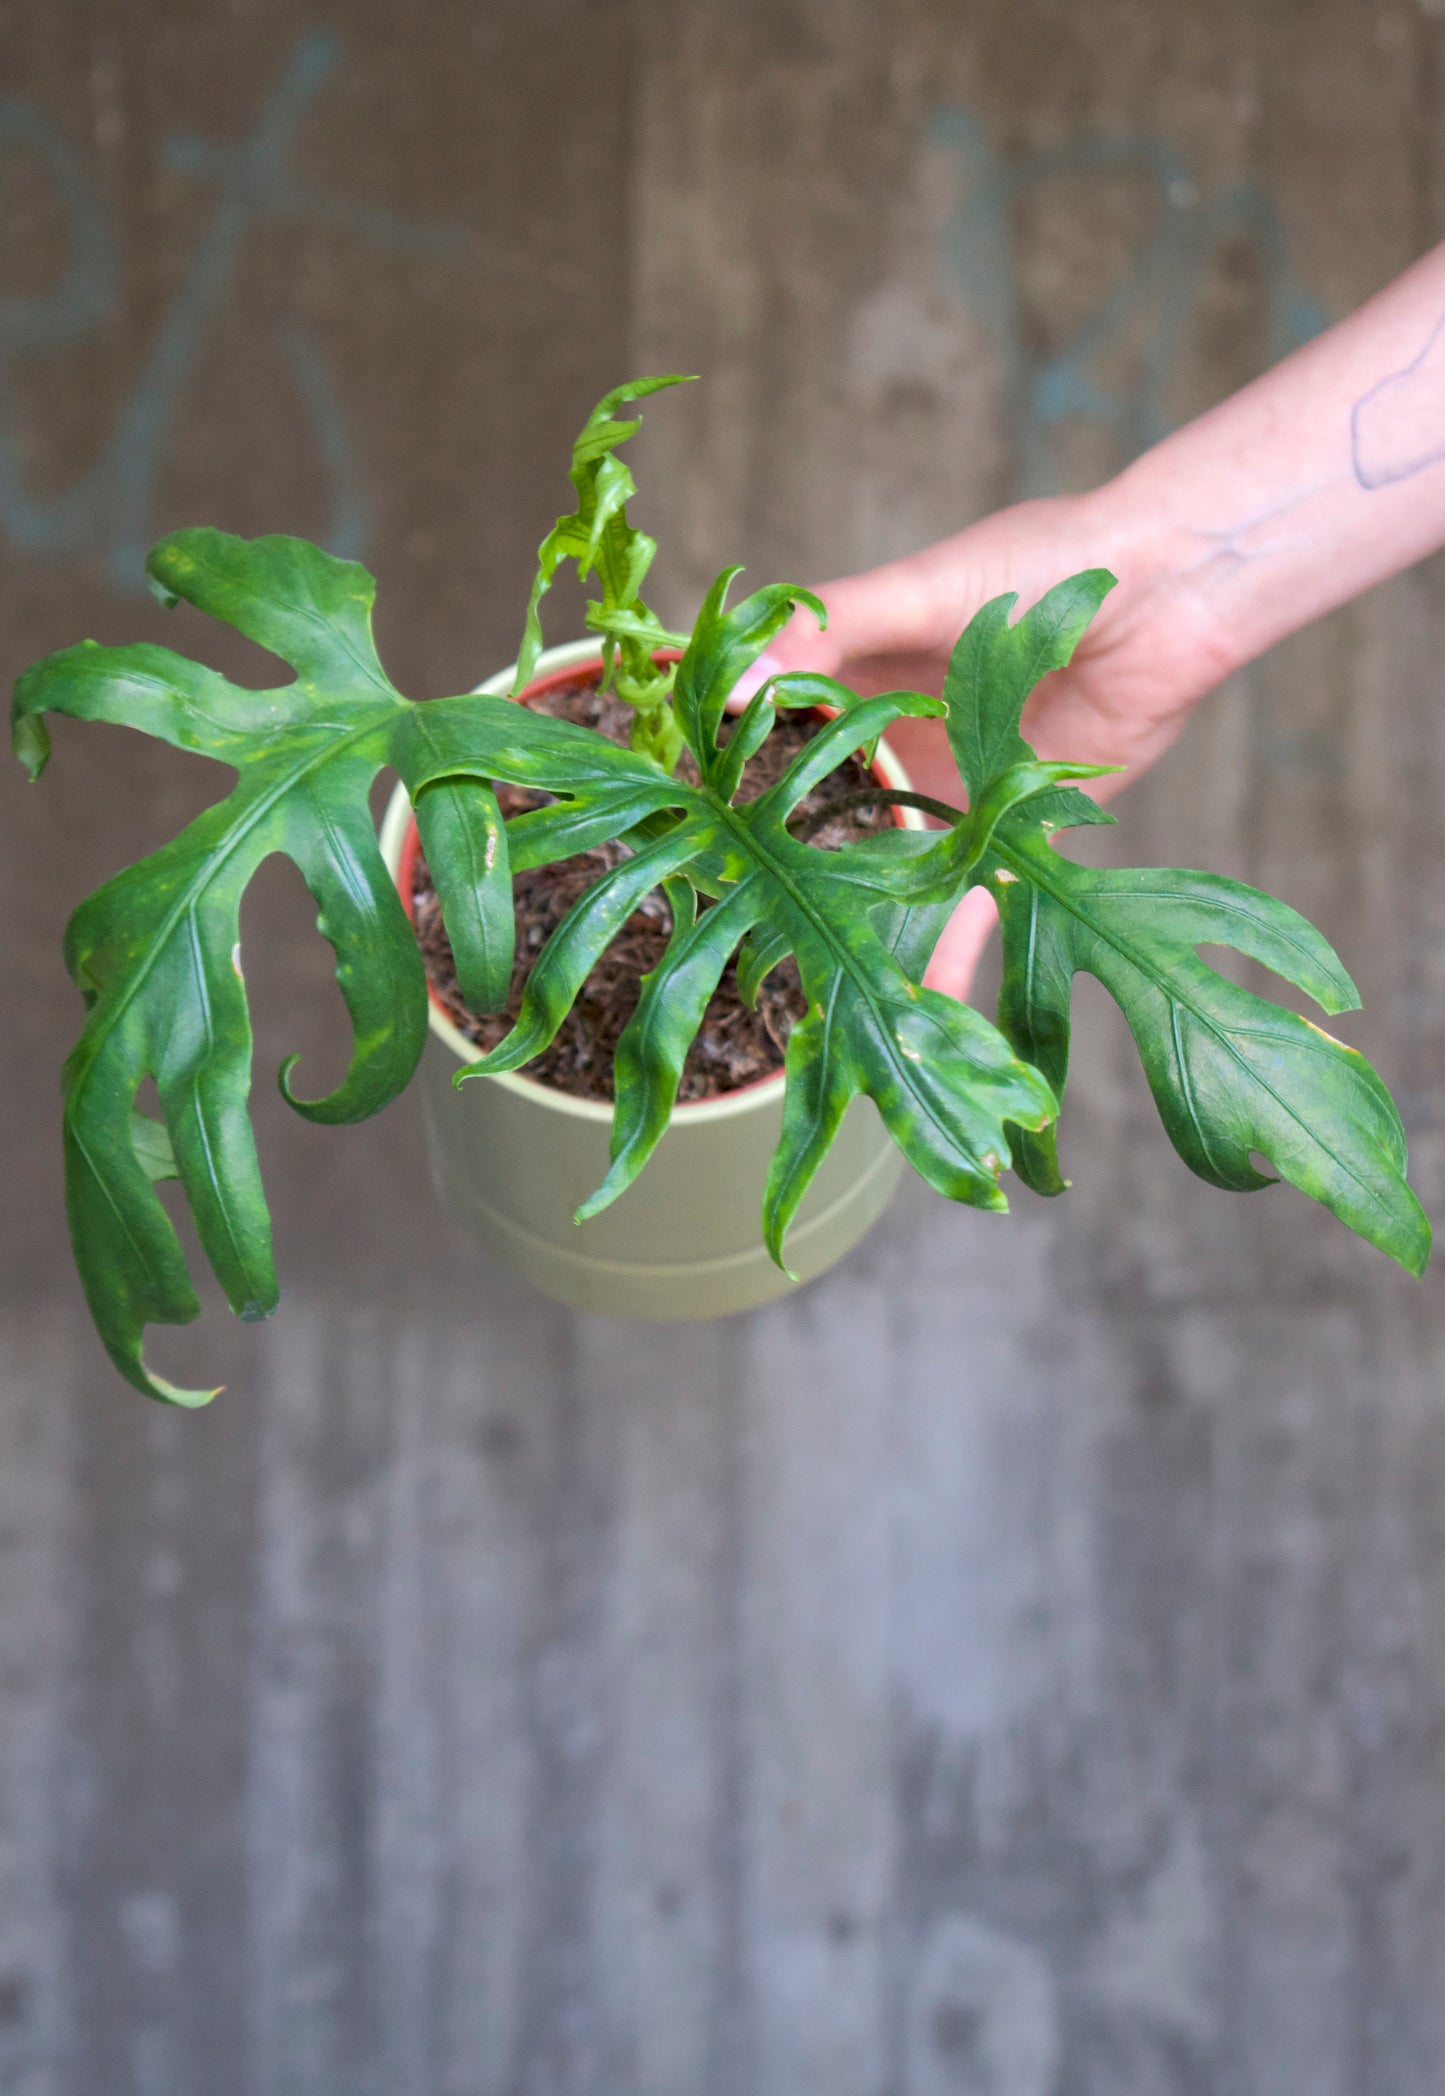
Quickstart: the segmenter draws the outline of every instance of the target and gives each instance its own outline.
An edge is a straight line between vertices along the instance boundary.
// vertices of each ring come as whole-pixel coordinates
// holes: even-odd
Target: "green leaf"
[[[1190,1169],[1218,1186],[1247,1191],[1272,1182],[1251,1163],[1252,1152],[1414,1273],[1421,1271],[1429,1252],[1430,1228],[1407,1182],[1404,1134],[1387,1090],[1363,1057],[1296,1014],[1234,985],[1198,957],[1200,945],[1224,945],[1245,953],[1310,994],[1327,1013],[1356,1005],[1355,989],[1327,942],[1298,913],[1256,889],[1213,875],[1178,869],[1092,869],[1064,859],[1049,841],[1063,827],[1106,819],[1087,797],[1071,787],[1016,795],[1033,757],[1018,728],[1024,704],[1040,677],[1066,664],[1112,579],[1094,570],[1061,584],[1010,627],[1011,597],[995,599],[977,615],[955,648],[945,688],[951,743],[977,814],[992,813],[986,849],[969,876],[986,880],[1000,902],[1005,969],[998,1020],[1007,1040],[1062,1094],[1069,1062],[1071,981],[1079,970],[1093,974],[1115,998],[1130,1026],[1166,1130]],[[1019,1135],[1019,1174],[1040,1193],[1063,1190],[1052,1129]],[[911,963],[910,931],[894,909],[874,912],[881,931]],[[944,907],[934,902],[919,929],[934,931]]]
[[[1059,583],[1010,626],[1009,615],[1018,599],[1014,592],[991,600],[972,619],[953,651],[944,689],[953,756],[974,802],[997,775],[1034,754],[1018,729],[1024,705],[1038,682],[1049,672],[1065,667],[1115,579],[1108,571],[1096,568]],[[1036,808],[1033,814],[1060,827],[1113,823],[1113,819],[1083,794],[1065,790],[1052,805]]]
[[[178,1176],[205,1252],[239,1315],[266,1316],[277,1298],[268,1216],[247,1111],[253,1046],[238,936],[241,898],[257,866],[275,851],[294,859],[312,892],[353,1028],[347,1076],[328,1098],[291,1102],[314,1121],[356,1120],[381,1108],[409,1081],[426,1033],[426,984],[414,938],[376,845],[367,793],[381,765],[403,760],[419,738],[404,731],[427,710],[411,706],[388,683],[369,638],[373,583],[364,570],[291,538],[245,541],[199,529],[161,541],[148,564],[159,593],[217,616],[295,667],[295,680],[266,692],[247,690],[161,647],[75,647],[43,660],[18,682],[13,713],[16,748],[32,765],[45,754],[44,714],[121,722],[235,767],[238,783],[167,846],[118,875],[79,906],[67,933],[66,960],[88,1006],[82,1032],[65,1070],[64,1128],[68,1212],[79,1273],[100,1335],[120,1371],[140,1389],[182,1405],[204,1402],[213,1392],[180,1389],[144,1367],[140,1343],[147,1322],[187,1322],[198,1310],[183,1255],[153,1182]],[[477,841],[474,832],[437,850],[436,873],[445,895],[464,890],[454,859]],[[164,1130],[133,1111],[145,1078],[155,1078]]]
[[[597,847],[678,803],[676,783],[653,761],[621,749],[599,733],[491,695],[474,693],[412,707],[402,722],[392,757],[415,802],[424,798],[426,789],[443,780],[497,780],[558,797],[554,804],[515,817],[505,826],[508,856],[513,874]],[[433,866],[445,911],[444,876]]]
[[[542,949],[529,974],[517,1022],[505,1039],[480,1063],[463,1066],[455,1078],[458,1083],[475,1074],[509,1071],[531,1060],[551,1043],[598,958],[648,892],[697,857],[698,840],[685,822],[603,874],[572,907]]]
[[[794,586],[774,585],[757,591],[729,613],[724,609],[730,585],[742,569],[735,566],[724,570],[715,580],[698,615],[691,642],[676,672],[675,707],[681,730],[706,782],[721,789],[731,772],[725,748],[719,748],[718,735],[726,704],[743,672],[753,664],[801,604],[813,611],[821,628],[826,626],[826,608],[814,593]]]
[[[1128,1020],[1165,1127],[1181,1157],[1199,1176],[1221,1187],[1247,1191],[1271,1182],[1251,1164],[1252,1151],[1264,1155],[1281,1175],[1416,1274],[1430,1251],[1430,1227],[1407,1182],[1404,1134],[1385,1086],[1364,1058],[1308,1021],[1229,982],[1197,956],[1199,943],[1225,944],[1250,955],[1309,992],[1327,1013],[1353,1007],[1358,1001],[1332,950],[1304,919],[1275,899],[1240,883],[1178,869],[1095,870],[1068,862],[1020,823],[995,844],[995,881],[1003,915],[1005,972],[999,1023],[1010,1040],[1061,1089],[1067,1068],[1071,976],[1081,968],[1103,982]],[[1019,1173],[1042,1192],[1061,1187],[1051,1139],[1026,1138],[1020,1147]]]
[[[438,894],[462,996],[473,1010],[484,1014],[504,1008],[509,994],[515,949],[515,918],[507,837],[496,796],[484,781],[450,776],[429,784],[416,795],[414,806],[421,845],[429,865],[439,866]]]
[[[657,548],[654,541],[629,523],[625,506],[637,490],[631,474],[615,452],[641,428],[640,418],[616,420],[619,408],[688,380],[680,374],[639,379],[609,392],[593,410],[575,444],[570,474],[578,499],[576,510],[559,518],[539,548],[537,569],[528,606],[513,689],[520,692],[531,679],[544,644],[539,607],[563,561],[574,560],[582,582],[595,573],[602,587],[602,601],[588,605],[586,624],[603,635],[604,690],[614,684],[619,696],[639,710],[632,737],[634,748],[654,756],[670,772],[681,750],[681,739],[669,713],[672,667],[654,661],[655,652],[684,645],[687,637],[665,629],[639,595]]]
[[[939,938],[957,904],[960,883],[954,878],[928,900],[913,899],[910,878],[896,880],[897,894],[882,888],[869,909],[869,918],[880,941],[912,980],[921,981]],[[874,855],[919,861],[936,849],[936,838],[925,832],[895,829],[869,841],[869,849]]]
[[[924,693],[892,692],[853,703],[807,742],[778,782],[764,795],[770,811],[784,819],[854,751],[876,742],[888,724],[903,715],[921,718],[935,718],[944,712],[941,700]]]
[[[747,765],[766,741],[776,723],[777,711],[769,684],[765,684],[755,692],[733,724],[725,746],[721,750],[712,781],[713,790],[726,802],[736,797]]]
[[[728,614],[723,605],[730,573],[716,583],[677,678],[677,713],[705,783],[698,788],[666,777],[636,753],[610,752],[604,778],[581,785],[570,808],[519,817],[510,826],[514,865],[524,838],[531,864],[547,849],[559,856],[583,834],[597,843],[605,819],[633,852],[581,897],[537,959],[516,1028],[489,1056],[459,1073],[458,1080],[519,1067],[550,1041],[601,951],[651,885],[678,876],[717,900],[698,917],[679,916],[664,959],[648,979],[617,1055],[612,1169],[579,1215],[595,1215],[633,1181],[666,1125],[689,1044],[730,954],[748,936],[747,991],[786,951],[796,954],[809,1009],[788,1052],[784,1131],[765,1195],[765,1238],[781,1262],[786,1229],[851,1099],[869,1095],[918,1171],[952,1197],[990,1208],[1004,1205],[998,1181],[1009,1160],[1008,1123],[1039,1129],[1055,1111],[1050,1086],[1016,1057],[990,1022],[910,980],[872,925],[871,911],[900,885],[923,892],[955,880],[969,838],[923,839],[936,857],[923,872],[912,854],[867,853],[866,845],[823,851],[791,835],[785,823],[797,799],[847,755],[903,715],[936,716],[941,702],[925,694],[896,693],[865,701],[843,690],[844,709],[772,789],[736,803],[736,736],[759,741],[772,710],[759,703],[720,745],[724,698],[803,593],[787,589],[760,591]],[[537,757],[487,743],[486,722],[468,725],[469,740],[490,776],[536,782]],[[561,724],[538,717],[531,732],[550,743]]]
[[[707,909],[695,920],[676,919],[672,938],[659,967],[644,977],[638,1005],[619,1041],[615,1058],[616,1098],[611,1167],[603,1186],[576,1212],[579,1223],[602,1210],[634,1181],[665,1131],[675,1101],[684,1060],[731,953],[767,902],[762,875],[752,874],[733,887],[724,900]]]
[[[792,951],[787,935],[773,926],[757,928],[744,939],[738,951],[737,966],[737,979],[740,995],[748,1008],[755,1008],[762,984],[768,975]]]
[[[1008,1208],[999,1181],[1012,1156],[1005,1131],[1009,1124],[1038,1129],[1054,1116],[1054,1095],[1042,1077],[1014,1054],[982,1015],[932,990],[918,988],[899,970],[868,953],[866,968],[825,965],[806,939],[796,946],[810,1007],[789,1040],[783,1134],[771,1166],[764,1206],[764,1240],[780,1265],[785,1231],[855,1092],[872,1096],[890,1133],[911,1163],[933,1188],[962,1203],[997,1210]],[[854,927],[846,940],[860,959],[874,938]]]

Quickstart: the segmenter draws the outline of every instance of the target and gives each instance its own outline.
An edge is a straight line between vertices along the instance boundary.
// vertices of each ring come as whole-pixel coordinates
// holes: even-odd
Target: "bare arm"
[[[1120,579],[1069,668],[1041,684],[1025,718],[1025,732],[1043,757],[1122,763],[1134,777],[1170,746],[1199,697],[1277,641],[1445,543],[1445,245],[1434,250],[1360,310],[1149,451],[1105,486],[1089,494],[1018,504],[908,558],[823,587],[831,624],[821,637],[799,617],[774,647],[776,667],[819,666],[867,690],[899,685],[938,691],[957,632],[983,601],[1013,589],[1027,605],[1055,581],[1084,566],[1107,565]],[[993,918],[989,898],[973,890],[940,947],[928,979],[962,996]],[[961,790],[938,725],[910,721],[898,747],[923,789],[957,801]]]
[[[1437,248],[1355,314],[1147,453],[1114,482],[1114,497],[1135,536],[1167,535],[1171,570],[1219,626],[1232,667],[1248,661],[1281,638],[1418,560],[1445,539],[1445,252]]]

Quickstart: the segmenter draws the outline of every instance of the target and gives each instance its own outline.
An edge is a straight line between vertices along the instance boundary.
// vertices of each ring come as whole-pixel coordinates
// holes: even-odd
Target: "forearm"
[[[1213,628],[1222,669],[1247,662],[1279,639],[1445,544],[1445,250],[1432,251],[1362,309],[1142,456],[1099,494],[1121,577],[1134,561],[1153,570],[1159,587]]]
[[[1006,592],[1028,607],[1063,578],[1086,567],[1108,567],[1119,579],[1066,668],[1044,677],[1025,710],[1022,731],[1041,757],[1123,766],[1090,789],[1099,798],[1146,769],[1169,747],[1198,698],[1275,642],[1445,543],[1445,246],[1441,246],[1358,312],[1157,446],[1097,491],[1018,504],[902,560],[824,586],[828,632],[800,616],[756,667],[760,676],[788,668],[821,668],[868,692],[894,687],[939,691],[957,635],[982,604]],[[941,722],[901,720],[889,734],[918,786],[957,805],[963,792]],[[927,980],[964,996],[993,908],[985,889],[969,894],[941,941]]]
[[[940,689],[951,648],[978,606],[1005,592],[1028,606],[1062,578],[1085,567],[1108,567],[1119,579],[1067,668],[1043,680],[1024,715],[1024,732],[1041,757],[1123,765],[1135,778],[1169,747],[1198,698],[1280,639],[1445,543],[1445,249],[1442,245],[1348,319],[1164,441],[1094,492],[1016,504],[904,559],[824,586],[830,627],[820,636],[810,618],[795,621],[764,667],[820,667],[863,689]],[[926,788],[946,799],[959,793],[944,736],[936,725],[900,723],[893,736]]]

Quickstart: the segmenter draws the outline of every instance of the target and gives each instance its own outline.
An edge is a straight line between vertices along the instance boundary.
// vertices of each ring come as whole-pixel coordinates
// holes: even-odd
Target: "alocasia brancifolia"
[[[157,645],[69,647],[21,676],[13,705],[14,750],[38,777],[48,755],[46,712],[124,723],[234,767],[238,783],[175,838],[82,902],[67,932],[66,959],[87,1011],[65,1074],[63,1123],[68,1212],[77,1266],[100,1335],[120,1372],[148,1395],[193,1406],[215,1393],[177,1388],[143,1364],[144,1325],[189,1321],[198,1301],[156,1181],[179,1178],[207,1258],[241,1317],[266,1316],[277,1300],[269,1221],[248,1115],[252,1041],[238,939],[241,898],[260,861],[279,850],[296,861],[317,903],[355,1035],[347,1077],[327,1098],[287,1100],[318,1121],[360,1120],[389,1103],[412,1077],[426,1036],[427,990],[415,940],[375,840],[367,796],[379,769],[394,768],[410,792],[464,992],[479,1011],[504,1004],[513,962],[512,874],[612,841],[626,853],[581,896],[538,955],[512,1032],[459,1080],[522,1067],[550,1042],[598,957],[652,887],[666,889],[674,932],[617,1047],[611,1171],[579,1215],[595,1215],[634,1181],[668,1124],[685,1055],[730,956],[747,995],[786,954],[795,956],[808,1004],[788,1043],[782,1134],[761,1199],[763,1237],[781,1264],[789,1223],[852,1098],[866,1093],[914,1169],[950,1199],[999,1210],[1009,1164],[1038,1192],[1061,1190],[1053,1133],[1067,1068],[1071,979],[1092,972],[1124,1010],[1170,1138],[1193,1171],[1226,1188],[1263,1186],[1254,1154],[1416,1274],[1428,1258],[1430,1228],[1406,1181],[1403,1133],[1388,1092],[1363,1058],[1302,1018],[1229,982],[1198,957],[1200,944],[1233,946],[1307,991],[1328,1014],[1358,1001],[1325,939],[1285,905],[1241,883],[1181,869],[1094,870],[1068,860],[1054,842],[1067,828],[1109,820],[1078,787],[1100,767],[1038,762],[1019,730],[1024,702],[1040,677],[1067,662],[1113,579],[1097,569],[1063,581],[1012,624],[1013,597],[985,604],[958,640],[942,698],[908,691],[867,698],[811,672],[779,675],[730,716],[728,697],[798,605],[824,616],[807,590],[771,585],[727,609],[734,568],[717,577],[689,634],[665,630],[639,596],[655,548],[625,514],[634,485],[616,450],[639,426],[617,411],[676,379],[620,386],[593,411],[573,453],[578,505],[543,542],[517,674],[524,682],[542,645],[538,606],[558,564],[569,558],[602,589],[588,613],[613,688],[636,709],[631,747],[493,695],[409,702],[389,682],[371,641],[372,577],[293,537],[245,540],[203,527],[171,534],[149,556],[152,586],[225,622],[293,666],[292,682],[255,692]],[[804,796],[902,716],[943,717],[970,800],[938,833],[892,830],[821,851],[794,817]],[[920,984],[932,941],[966,888],[982,882],[1001,902],[1005,964],[999,1023]],[[833,714],[774,784],[750,794],[748,769],[784,708],[821,706]],[[552,798],[503,822],[494,790],[502,781]],[[155,1079],[161,1121],[136,1110],[145,1079]],[[696,782],[674,775],[683,748],[694,758]]]

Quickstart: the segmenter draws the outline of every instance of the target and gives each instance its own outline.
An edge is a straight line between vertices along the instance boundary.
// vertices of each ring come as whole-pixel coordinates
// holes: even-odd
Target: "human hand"
[[[1185,552],[1159,533],[1136,527],[1113,485],[1092,494],[1031,501],[997,512],[949,539],[879,568],[821,586],[830,621],[820,633],[810,613],[801,610],[749,675],[748,690],[782,670],[810,668],[832,675],[865,694],[901,688],[939,693],[958,634],[981,605],[1000,594],[1016,592],[1022,611],[1058,581],[1086,567],[1108,567],[1119,579],[1068,665],[1042,680],[1025,711],[1022,730],[1041,758],[1124,765],[1125,775],[1095,782],[1101,798],[1148,767],[1173,741],[1194,702],[1237,664],[1207,603],[1191,586]],[[936,947],[925,981],[964,999],[998,913],[986,889],[974,888],[964,898]],[[919,791],[961,806],[965,796],[941,721],[901,720],[888,735]]]

